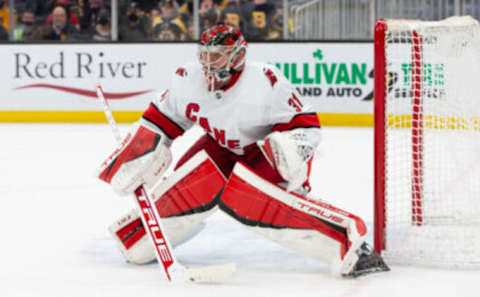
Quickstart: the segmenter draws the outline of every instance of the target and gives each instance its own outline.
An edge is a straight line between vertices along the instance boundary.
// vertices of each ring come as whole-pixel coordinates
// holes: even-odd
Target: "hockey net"
[[[411,264],[446,267],[480,268],[480,28],[478,22],[470,17],[453,17],[439,22],[427,22],[407,20],[381,20],[376,23],[375,31],[375,247],[390,263]]]

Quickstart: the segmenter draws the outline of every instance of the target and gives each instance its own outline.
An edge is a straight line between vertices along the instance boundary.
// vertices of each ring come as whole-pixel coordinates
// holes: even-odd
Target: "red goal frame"
[[[386,248],[385,243],[386,235],[385,231],[386,225],[385,193],[386,181],[386,160],[385,156],[387,145],[385,134],[388,120],[385,114],[385,108],[388,89],[387,82],[387,78],[388,74],[386,69],[387,63],[385,49],[386,44],[385,42],[388,25],[387,20],[381,19],[376,22],[374,33],[374,134],[374,249],[379,253]],[[411,33],[412,51],[411,49],[412,64],[411,71],[412,77],[411,84],[412,106],[410,123],[412,131],[411,139],[412,149],[412,224],[418,226],[423,225],[423,213],[422,209],[423,189],[423,103],[422,93],[423,73],[423,42],[421,36],[417,31],[413,30]]]

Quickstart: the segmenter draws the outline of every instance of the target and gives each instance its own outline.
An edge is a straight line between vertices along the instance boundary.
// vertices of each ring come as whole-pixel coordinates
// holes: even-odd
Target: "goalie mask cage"
[[[426,22],[411,20],[380,20],[376,23],[374,40],[375,56],[375,108],[375,248],[389,263],[466,268],[480,268],[480,35],[478,22],[470,17],[452,17],[442,21]]]

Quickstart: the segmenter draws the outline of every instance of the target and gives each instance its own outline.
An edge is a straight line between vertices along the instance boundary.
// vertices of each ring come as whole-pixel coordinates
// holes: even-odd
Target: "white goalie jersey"
[[[151,123],[164,132],[169,138],[174,139],[196,123],[200,126],[221,146],[238,155],[244,155],[246,147],[253,145],[259,140],[263,139],[273,131],[285,131],[300,128],[320,128],[319,119],[310,102],[305,98],[301,98],[292,86],[286,79],[274,66],[261,63],[247,63],[241,75],[234,77],[234,81],[227,90],[215,93],[207,91],[205,78],[200,65],[190,65],[177,69],[170,88],[153,101],[143,116],[143,120]],[[308,134],[308,138],[314,147],[318,145],[320,138],[319,129],[304,129]]]

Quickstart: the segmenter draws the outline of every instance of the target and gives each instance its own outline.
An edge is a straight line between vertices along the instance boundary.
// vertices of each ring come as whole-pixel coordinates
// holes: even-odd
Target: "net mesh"
[[[386,126],[385,131],[385,214],[386,220],[384,257],[392,263],[413,264],[467,268],[480,266],[480,33],[478,23],[469,17],[455,17],[439,22],[387,21],[387,30],[385,34],[386,76],[387,93],[385,103]]]

